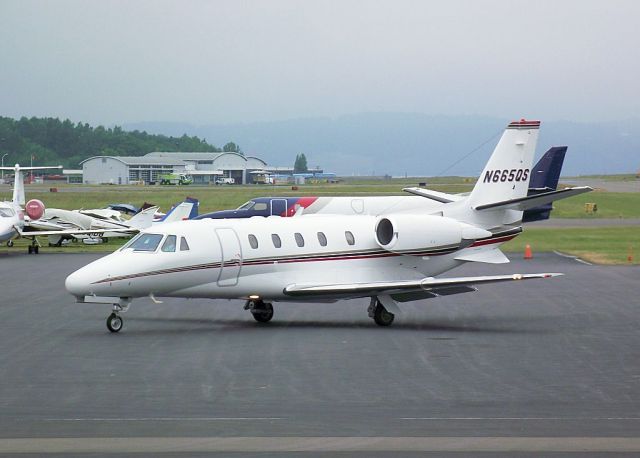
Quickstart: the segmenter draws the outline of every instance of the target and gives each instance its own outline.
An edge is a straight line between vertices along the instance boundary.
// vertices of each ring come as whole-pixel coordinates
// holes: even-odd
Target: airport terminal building
[[[205,184],[213,183],[220,178],[233,178],[236,184],[249,184],[253,182],[254,172],[269,169],[265,161],[256,157],[246,156],[233,152],[152,152],[142,156],[94,156],[81,162],[83,174],[83,183],[90,184],[152,184],[158,182],[161,175],[174,173],[179,174],[184,173],[192,176],[194,183]]]

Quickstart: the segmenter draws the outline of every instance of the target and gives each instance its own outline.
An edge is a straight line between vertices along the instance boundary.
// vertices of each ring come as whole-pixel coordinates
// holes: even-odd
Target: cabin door
[[[221,266],[219,276],[217,282],[218,286],[233,286],[237,285],[240,272],[242,265],[242,252],[239,239],[235,231],[230,228],[219,228],[215,230],[220,245],[221,257]]]

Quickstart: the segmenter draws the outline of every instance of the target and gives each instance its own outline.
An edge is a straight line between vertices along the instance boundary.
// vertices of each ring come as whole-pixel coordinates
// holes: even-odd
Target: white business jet
[[[41,224],[46,224],[49,230],[33,230],[34,222],[40,220],[45,214],[45,205],[39,199],[32,199],[25,203],[24,180],[23,171],[54,169],[61,169],[61,166],[22,167],[17,163],[14,167],[1,167],[2,170],[11,170],[15,174],[12,200],[0,202],[0,242],[7,242],[7,246],[13,246],[13,239],[21,237],[31,239],[31,244],[28,248],[28,254],[35,254],[39,252],[38,236],[53,236],[60,237],[65,236],[98,238],[104,236],[107,232],[114,235],[131,235],[152,225],[154,214],[158,207],[153,207],[142,212],[130,219],[128,227],[96,228],[87,229],[65,226],[42,220]]]
[[[540,122],[522,120],[509,124],[471,193],[460,200],[444,203],[434,212],[391,212],[379,215],[307,215],[290,218],[207,219],[186,221],[152,228],[139,234],[119,250],[87,265],[66,277],[66,288],[79,302],[112,304],[113,312],[107,319],[107,329],[116,333],[124,325],[120,313],[127,311],[133,298],[148,297],[155,301],[160,297],[245,299],[245,306],[259,323],[272,320],[274,301],[298,301],[321,302],[367,297],[371,299],[367,314],[380,326],[389,326],[399,311],[398,303],[474,291],[478,284],[551,277],[562,274],[543,273],[447,278],[434,277],[466,262],[501,263],[509,262],[498,246],[520,234],[523,210],[592,190],[586,186],[527,196],[530,175]]]
[[[22,207],[25,203],[24,182],[23,171],[29,171],[53,169],[61,169],[61,166],[21,167],[18,163],[13,167],[0,167],[0,170],[14,171],[14,183],[12,201],[0,201],[0,242],[7,242],[8,246],[13,246],[13,239],[19,237],[25,225],[25,213]],[[36,219],[41,217],[44,209],[41,205],[41,201],[33,200],[27,203],[26,209],[27,213]]]

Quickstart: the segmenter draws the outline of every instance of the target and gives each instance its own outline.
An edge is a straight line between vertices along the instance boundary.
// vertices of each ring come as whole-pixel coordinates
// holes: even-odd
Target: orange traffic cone
[[[532,259],[533,257],[531,247],[529,244],[526,244],[525,249],[524,255],[524,259]]]

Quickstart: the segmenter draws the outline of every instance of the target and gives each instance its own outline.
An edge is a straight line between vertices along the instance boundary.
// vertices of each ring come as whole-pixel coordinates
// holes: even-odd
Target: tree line
[[[213,152],[232,151],[241,152],[239,146],[230,141],[221,149],[196,136],[183,135],[179,137],[151,134],[144,131],[125,131],[119,126],[107,128],[101,126],[93,127],[86,123],[74,123],[67,119],[63,121],[57,118],[22,118],[18,120],[6,117],[0,117],[0,156],[8,153],[4,158],[4,166],[16,164],[29,165],[33,156],[33,165],[62,165],[68,168],[78,168],[81,161],[89,157],[99,155],[122,156],[140,156],[153,151],[177,152],[181,151],[200,152]]]

